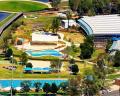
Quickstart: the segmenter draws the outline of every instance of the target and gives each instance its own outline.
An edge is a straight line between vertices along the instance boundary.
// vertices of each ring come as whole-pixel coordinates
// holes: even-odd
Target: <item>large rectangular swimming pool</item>
[[[25,52],[27,53],[27,54],[33,57],[48,56],[63,56],[59,51],[53,50],[48,50],[36,51],[29,50]]]
[[[4,20],[4,19],[10,15],[10,13],[2,12],[0,12],[0,21]]]
[[[31,88],[35,87],[33,86],[35,82],[40,82],[42,84],[41,87],[46,83],[53,84],[51,83],[56,83],[57,86],[58,84],[58,87],[61,83],[66,82],[69,80],[64,80],[60,79],[62,80],[58,80],[54,79],[56,80],[52,79],[48,79],[44,80],[45,79],[41,80],[28,80],[26,81],[30,81],[32,85]],[[5,88],[6,87],[10,87],[11,85],[11,80],[0,80],[0,87]],[[17,88],[15,87],[20,87],[21,82],[25,80],[13,80],[12,85],[13,83],[12,87]]]

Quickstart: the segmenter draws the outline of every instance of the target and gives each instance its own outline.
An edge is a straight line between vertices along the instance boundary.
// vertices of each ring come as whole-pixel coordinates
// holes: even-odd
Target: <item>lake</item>
[[[2,12],[0,12],[0,21],[4,20],[6,17],[10,15],[10,13]]]

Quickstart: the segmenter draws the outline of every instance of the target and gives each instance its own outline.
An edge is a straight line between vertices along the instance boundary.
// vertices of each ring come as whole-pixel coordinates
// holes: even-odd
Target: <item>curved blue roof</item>
[[[92,35],[93,34],[93,30],[92,29],[84,20],[80,19],[79,18],[78,23],[82,28],[83,28],[87,35]]]

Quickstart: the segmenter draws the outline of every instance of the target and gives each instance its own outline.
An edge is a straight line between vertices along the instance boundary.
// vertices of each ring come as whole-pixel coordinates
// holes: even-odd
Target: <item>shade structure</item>
[[[26,67],[25,66],[24,71],[33,71],[37,72],[35,71],[44,72],[50,72],[52,69],[48,67],[40,68],[42,67],[38,67],[32,68]]]
[[[32,71],[32,68],[26,67],[25,66],[24,71]]]

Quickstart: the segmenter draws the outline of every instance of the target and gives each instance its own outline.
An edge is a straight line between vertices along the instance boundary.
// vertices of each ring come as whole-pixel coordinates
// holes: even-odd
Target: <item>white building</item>
[[[57,42],[59,40],[58,35],[54,35],[51,33],[49,33],[41,31],[39,32],[33,32],[32,35],[32,42]]]
[[[68,28],[68,20],[62,20],[61,22],[62,24],[60,25],[64,28]],[[76,24],[75,20],[69,20],[69,24],[70,28],[72,26],[77,26],[77,22]]]

